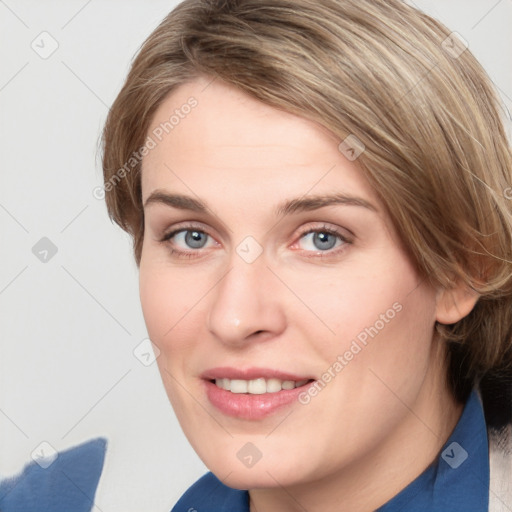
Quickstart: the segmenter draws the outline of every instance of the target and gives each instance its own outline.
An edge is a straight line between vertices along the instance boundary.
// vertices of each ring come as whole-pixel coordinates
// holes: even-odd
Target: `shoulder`
[[[176,504],[171,512],[194,512],[198,511],[205,512],[249,512],[248,492],[244,490],[238,490],[230,488],[221,482],[213,473],[209,472],[196,481],[183,495]]]
[[[49,458],[43,447],[39,452],[34,452],[34,462],[27,465],[19,475],[0,481],[0,509],[4,512],[18,511],[31,512],[69,512],[89,512],[93,507],[96,490],[103,468],[107,441],[103,438],[97,438],[62,452],[53,452]]]

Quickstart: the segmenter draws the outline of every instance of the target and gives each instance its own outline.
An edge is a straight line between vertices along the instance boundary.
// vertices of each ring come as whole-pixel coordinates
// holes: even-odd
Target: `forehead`
[[[143,201],[155,189],[167,189],[228,198],[226,194],[236,190],[236,195],[243,203],[259,197],[282,199],[287,193],[291,196],[338,191],[349,194],[365,195],[368,200],[377,201],[375,194],[356,163],[348,160],[338,149],[340,141],[334,134],[319,124],[265,104],[221,81],[201,77],[176,89],[168,95],[155,114],[148,132],[156,144],[143,159],[142,181]]]

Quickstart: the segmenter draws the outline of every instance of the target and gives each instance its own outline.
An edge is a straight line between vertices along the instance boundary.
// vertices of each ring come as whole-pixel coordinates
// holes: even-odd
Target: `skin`
[[[339,139],[318,124],[263,104],[220,81],[201,77],[174,90],[158,108],[148,134],[193,95],[199,103],[144,159],[142,174],[143,203],[156,191],[189,196],[207,203],[208,211],[199,213],[154,201],[145,205],[145,231],[140,269],[140,297],[149,336],[162,352],[157,360],[167,394],[186,436],[207,467],[232,488],[250,489],[251,511],[332,511],[336,510],[371,511],[385,503],[421,473],[436,456],[460,417],[462,406],[455,402],[445,383],[444,346],[433,338],[435,320],[450,324],[468,314],[477,298],[461,288],[437,291],[423,281],[408,258],[383,207],[359,168],[338,150]],[[270,368],[319,379],[349,347],[353,339],[397,302],[402,308],[306,406],[298,402],[257,421],[226,416],[208,401],[200,374],[208,369],[219,366]],[[356,196],[373,205],[374,209],[350,204],[332,204],[316,210],[277,215],[275,209],[285,200],[335,192]],[[204,248],[189,247],[183,233],[163,242],[163,236],[188,224],[207,234]],[[249,235],[265,250],[253,263],[246,263],[235,249]],[[334,235],[335,246],[327,251],[304,232],[313,229],[322,234],[326,229],[338,231],[346,242]],[[250,469],[237,458],[237,451],[251,441],[263,455]]]

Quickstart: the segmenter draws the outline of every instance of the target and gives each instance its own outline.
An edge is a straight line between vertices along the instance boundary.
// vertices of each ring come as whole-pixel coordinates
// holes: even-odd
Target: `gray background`
[[[182,492],[206,470],[187,442],[168,403],[155,363],[146,367],[132,352],[147,337],[138,297],[138,277],[128,236],[109,222],[104,203],[93,196],[92,190],[102,183],[97,142],[108,108],[122,85],[131,59],[143,41],[177,2],[157,0],[148,1],[78,0],[56,1],[0,0],[0,138],[1,144],[0,245],[0,475],[10,475],[20,470],[35,450],[50,455],[50,446],[60,451],[99,435],[109,440],[105,467],[96,498],[95,512],[169,511]],[[512,0],[414,1],[415,5],[440,19],[466,39],[470,49],[481,60],[499,90],[505,104],[512,112],[512,32]]]

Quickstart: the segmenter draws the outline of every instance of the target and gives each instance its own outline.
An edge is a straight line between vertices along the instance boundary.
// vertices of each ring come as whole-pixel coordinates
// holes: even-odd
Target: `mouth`
[[[209,380],[220,388],[235,394],[247,393],[248,394],[259,395],[267,393],[276,393],[285,390],[290,390],[301,387],[312,381],[312,379],[303,379],[298,381],[290,380],[282,380],[275,378],[266,379],[262,377],[250,380],[221,378]]]
[[[242,370],[231,368],[218,368],[209,371],[202,375],[206,395],[211,404],[224,415],[249,420],[260,420],[284,408],[293,406],[294,402],[298,402],[299,395],[307,389],[316,379],[265,369],[255,369]]]

